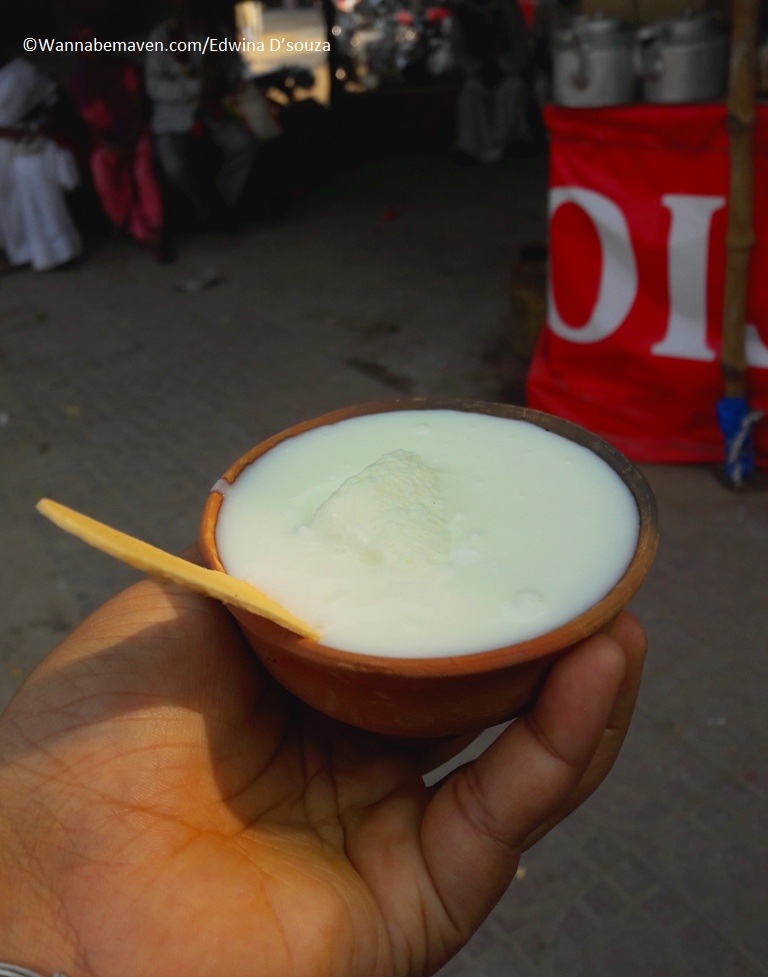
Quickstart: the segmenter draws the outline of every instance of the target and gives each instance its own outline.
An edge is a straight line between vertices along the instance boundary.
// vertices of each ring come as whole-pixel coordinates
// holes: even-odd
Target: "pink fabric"
[[[153,169],[151,140],[148,133],[143,133],[133,145],[117,148],[107,145],[98,145],[91,151],[90,164],[95,187],[105,212],[112,223],[127,230],[135,240],[144,243],[154,238],[162,224],[162,204],[160,188]]]
[[[136,241],[146,243],[155,238],[162,224],[162,205],[160,189],[152,165],[153,152],[142,104],[140,75],[135,67],[129,63],[103,56],[83,59],[70,84],[75,103],[92,136],[93,144],[90,155],[90,166],[95,188],[107,216],[113,224],[128,231]]]

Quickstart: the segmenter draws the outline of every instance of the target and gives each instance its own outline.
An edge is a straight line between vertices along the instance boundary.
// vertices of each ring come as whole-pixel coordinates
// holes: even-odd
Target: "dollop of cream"
[[[401,449],[385,454],[357,474],[346,479],[338,489],[318,507],[309,524],[310,529],[321,539],[352,551],[363,561],[370,564],[386,564],[416,567],[447,562],[451,553],[450,517],[440,487],[440,473],[427,465],[413,452]]]

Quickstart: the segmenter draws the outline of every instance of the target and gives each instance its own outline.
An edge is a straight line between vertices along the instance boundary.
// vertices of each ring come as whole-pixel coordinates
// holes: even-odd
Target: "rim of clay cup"
[[[221,478],[231,485],[243,470],[276,445],[310,430],[364,415],[406,410],[453,410],[525,421],[590,449],[616,472],[631,491],[639,513],[638,538],[634,555],[623,575],[603,598],[579,615],[559,627],[527,640],[487,650],[447,656],[421,657],[398,657],[368,654],[340,649],[304,638],[254,614],[253,619],[273,646],[277,645],[294,656],[355,671],[376,672],[403,676],[432,674],[446,676],[493,671],[555,653],[583,640],[611,621],[629,602],[639,588],[653,563],[658,545],[658,513],[655,498],[647,480],[634,464],[608,442],[577,424],[530,408],[478,400],[435,398],[408,398],[363,403],[336,410],[294,425],[260,442],[231,465]],[[209,567],[226,572],[216,549],[215,528],[224,495],[214,487],[208,495],[201,518],[199,542],[204,560]]]

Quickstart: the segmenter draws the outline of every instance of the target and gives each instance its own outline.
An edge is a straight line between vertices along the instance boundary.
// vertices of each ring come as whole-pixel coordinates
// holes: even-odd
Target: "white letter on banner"
[[[763,343],[760,335],[755,325],[748,323],[745,327],[745,357],[748,366],[763,368],[768,368],[768,347]]]
[[[716,354],[706,343],[707,324],[706,277],[712,215],[725,205],[725,198],[720,196],[698,196],[669,194],[662,197],[662,204],[670,210],[672,217],[668,248],[669,317],[664,338],[650,348],[652,353],[661,356],[707,362],[715,360]]]
[[[637,268],[629,231],[624,215],[615,203],[601,194],[581,187],[560,187],[550,190],[549,201],[550,222],[559,207],[565,203],[572,203],[580,207],[591,219],[599,238],[602,255],[602,271],[597,298],[589,320],[583,326],[570,326],[562,317],[556,303],[552,285],[552,275],[549,276],[548,323],[554,333],[565,340],[583,344],[598,342],[613,334],[623,322],[634,302],[638,286]]]

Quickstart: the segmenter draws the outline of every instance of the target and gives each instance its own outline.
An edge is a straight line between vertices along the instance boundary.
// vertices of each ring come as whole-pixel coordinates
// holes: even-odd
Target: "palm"
[[[0,768],[11,814],[44,870],[36,881],[55,917],[55,932],[77,948],[68,976],[124,977],[260,973],[274,977],[401,977],[434,972],[467,938],[503,890],[527,836],[562,807],[573,806],[561,789],[540,811],[521,798],[517,844],[499,842],[492,813],[456,819],[456,808],[468,809],[482,781],[466,776],[462,792],[450,785],[431,802],[415,762],[375,739],[325,721],[280,692],[256,665],[226,613],[205,599],[144,582],[103,607],[43,664],[5,713]],[[489,866],[481,886],[461,878],[463,851],[451,859],[437,857],[460,848],[468,831],[477,850],[465,855],[482,870],[482,854],[488,850]],[[569,796],[579,791],[584,769],[565,771]]]

